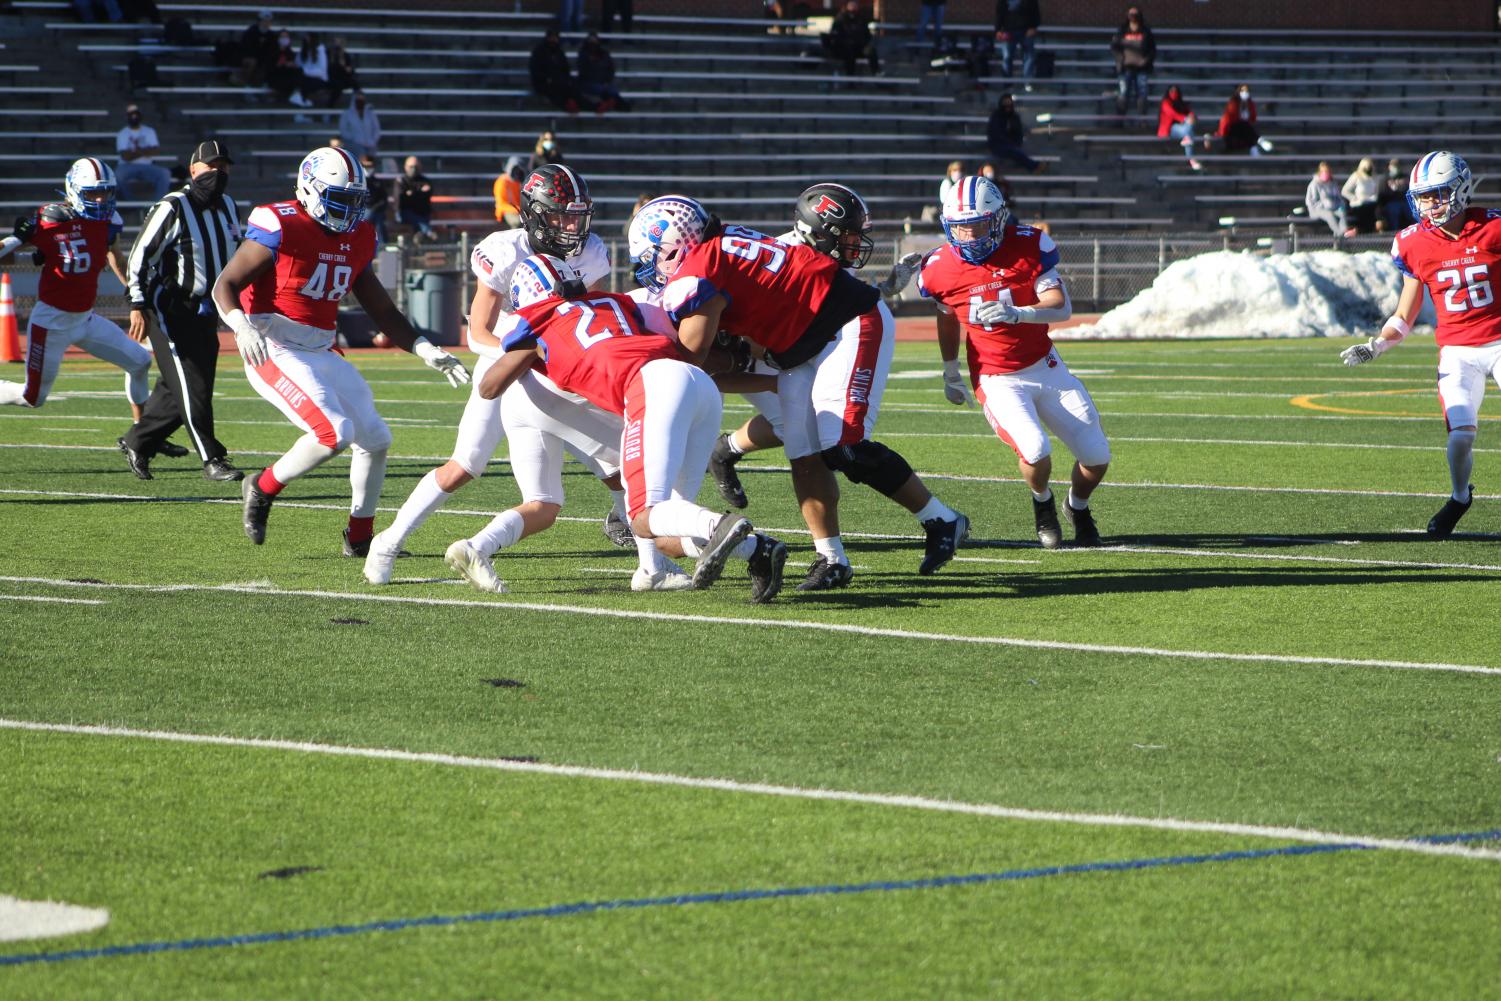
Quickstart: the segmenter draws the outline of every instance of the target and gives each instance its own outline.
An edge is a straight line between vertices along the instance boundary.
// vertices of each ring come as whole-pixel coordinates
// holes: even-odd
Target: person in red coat
[[[1271,143],[1261,138],[1257,125],[1257,110],[1248,85],[1240,84],[1228,100],[1216,134],[1223,140],[1226,153],[1247,151],[1254,156],[1271,150]]]
[[[1178,140],[1190,167],[1196,171],[1203,169],[1202,164],[1193,157],[1195,137],[1196,116],[1188,102],[1183,96],[1179,85],[1170,85],[1160,103],[1157,135],[1161,138]]]

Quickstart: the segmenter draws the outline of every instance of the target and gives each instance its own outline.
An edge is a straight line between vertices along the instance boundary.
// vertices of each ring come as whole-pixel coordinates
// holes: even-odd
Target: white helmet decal
[[[628,232],[629,253],[636,266],[634,273],[639,285],[659,291],[675,274],[684,257],[701,243],[710,218],[706,210],[695,200],[679,195],[667,195],[648,201],[632,218]]]
[[[310,152],[300,164],[296,186],[297,199],[312,218],[333,232],[350,232],[363,220],[368,199],[368,189],[364,167],[344,149],[323,147]]]
[[[570,264],[558,257],[538,253],[524,259],[514,268],[509,288],[509,297],[512,311],[517,310],[552,297],[559,296],[567,298],[582,294],[585,289],[585,283],[581,274]]]

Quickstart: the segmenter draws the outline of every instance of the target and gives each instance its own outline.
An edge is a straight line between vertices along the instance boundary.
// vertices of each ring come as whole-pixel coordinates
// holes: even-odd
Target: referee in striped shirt
[[[157,454],[186,454],[166,438],[180,426],[186,426],[207,480],[241,480],[244,474],[226,459],[226,450],[214,434],[212,400],[219,346],[219,319],[209,296],[219,273],[235,251],[243,235],[234,201],[224,194],[232,161],[224,143],[211,139],[198,144],[189,163],[190,183],[160,199],[149,211],[129,256],[130,336],[140,342],[149,336],[160,374],[140,419],[118,442],[132,472],[141,479],[152,479],[148,463]]]

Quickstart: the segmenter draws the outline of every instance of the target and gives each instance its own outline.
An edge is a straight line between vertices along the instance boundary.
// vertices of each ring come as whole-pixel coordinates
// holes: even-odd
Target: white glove
[[[972,401],[970,395],[969,390],[960,373],[958,359],[944,361],[943,373],[944,389],[945,398],[953,405],[970,405]]]
[[[900,295],[911,281],[921,263],[923,254],[916,252],[905,255],[897,260],[884,280],[876,286],[882,296],[889,299]]]
[[[1395,341],[1380,337],[1373,337],[1363,344],[1353,346],[1342,351],[1340,357],[1346,366],[1356,366],[1373,360],[1390,348]]]
[[[234,334],[237,348],[244,361],[252,368],[258,368],[266,362],[268,357],[264,336],[260,332],[248,319],[241,309],[233,309],[222,317]]]
[[[980,323],[987,326],[1008,325],[1017,323],[1019,319],[1017,307],[1011,304],[997,301],[987,301],[982,303],[973,310],[973,317]]]
[[[454,388],[468,384],[471,380],[471,375],[459,359],[434,345],[425,338],[418,336],[413,345],[412,352],[422,360],[426,365],[442,374]]]

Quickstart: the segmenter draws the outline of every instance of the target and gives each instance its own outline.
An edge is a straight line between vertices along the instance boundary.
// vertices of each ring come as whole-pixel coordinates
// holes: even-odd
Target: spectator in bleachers
[[[933,34],[932,46],[935,52],[940,48],[946,0],[922,0],[915,42],[921,47],[926,37],[927,28],[931,25]]]
[[[334,38],[327,49],[328,67],[328,85],[330,92],[327,103],[328,107],[335,107],[345,91],[358,87],[358,80],[353,58],[346,49],[343,38]]]
[[[558,30],[549,29],[530,55],[529,69],[533,90],[569,114],[577,114],[580,108],[581,96],[566,55],[562,47]]]
[[[270,10],[262,10],[252,24],[244,30],[237,45],[221,53],[216,45],[216,59],[222,63],[239,67],[239,82],[246,86],[259,86],[264,83],[266,67],[270,65],[275,55],[276,35],[272,31],[273,16]]]
[[[116,147],[119,158],[115,169],[118,189],[123,197],[134,183],[142,182],[150,188],[150,202],[159,201],[168,192],[171,175],[167,169],[151,162],[160,151],[159,137],[152,126],[143,124],[140,109],[136,104],[126,106],[127,125],[117,132]]]
[[[613,23],[618,13],[621,24],[621,32],[630,34],[633,17],[633,0],[602,0],[601,17],[601,30],[607,32],[613,31]]]
[[[422,173],[420,160],[415,156],[408,156],[404,162],[402,175],[397,181],[397,200],[398,222],[414,227],[423,237],[431,237],[435,235],[431,225],[433,188],[428,178]]]
[[[559,0],[558,30],[571,32],[580,30],[582,15],[583,0]]]
[[[118,0],[125,19],[132,21],[143,20],[161,24],[162,19],[159,9],[153,0]],[[168,37],[168,44],[182,44],[173,41]]]
[[[940,183],[938,192],[939,196],[938,206],[942,205],[948,193],[966,174],[964,164],[960,161],[952,161],[946,169],[944,177]]]
[[[363,91],[357,88],[352,95],[349,105],[341,115],[339,125],[339,136],[344,145],[357,156],[378,156],[381,136],[381,123],[377,113]]]
[[[528,171],[536,169],[541,166],[549,164],[562,164],[566,162],[560,143],[554,133],[549,129],[540,134],[534,146]]]
[[[505,163],[502,171],[494,182],[493,191],[495,202],[495,219],[500,226],[505,229],[515,228],[521,225],[522,220],[520,212],[521,198],[520,194],[521,184],[528,174],[520,156],[512,156]]]
[[[1159,120],[1157,134],[1160,138],[1178,140],[1191,169],[1198,171],[1204,167],[1194,156],[1196,116],[1188,102],[1182,95],[1180,87],[1176,84],[1168,87],[1159,107]]]
[[[623,231],[628,239],[630,230],[630,224],[637,212],[646,204],[657,196],[650,193],[643,192],[638,197],[627,216]]]
[[[1011,161],[1019,164],[1032,173],[1039,173],[1045,169],[1045,165],[1029,156],[1023,147],[1025,131],[1019,115],[1015,109],[1013,96],[1009,93],[1001,96],[989,119],[987,129],[987,142],[989,150],[996,161]]]
[[[1331,165],[1321,161],[1305,192],[1305,205],[1310,218],[1322,221],[1329,227],[1337,243],[1355,232],[1348,226],[1345,206],[1339,186],[1333,179]]]
[[[300,107],[310,107],[312,103],[302,93],[304,77],[298,58],[299,52],[293,47],[291,33],[285,29],[278,33],[276,47],[264,76],[266,83],[278,100]]]
[[[1257,125],[1257,109],[1248,84],[1241,84],[1233,92],[1227,103],[1216,134],[1223,140],[1225,153],[1248,151],[1254,157],[1271,150],[1271,143],[1261,138]]]
[[[104,18],[111,22],[118,22],[123,20],[123,15],[117,0],[72,0],[72,4],[81,21],[93,23],[96,19],[96,11],[103,14]]]
[[[1351,227],[1358,233],[1371,233],[1376,231],[1378,197],[1381,180],[1375,175],[1373,161],[1369,158],[1363,158],[1341,188],[1341,193],[1348,206],[1347,218]]]
[[[1392,159],[1388,162],[1386,175],[1378,190],[1378,213],[1377,228],[1395,232],[1413,224],[1414,220],[1410,213],[1406,198],[1409,186],[1408,176],[1397,159]]]
[[[617,108],[623,111],[630,111],[630,104],[621,94],[614,82],[615,70],[613,56],[602,44],[597,33],[590,31],[577,53],[579,89],[585,100],[595,104],[596,113],[603,113]]]
[[[388,181],[378,175],[376,158],[366,153],[359,158],[366,171],[366,179],[368,194],[367,218],[374,226],[379,244],[383,245],[389,241],[387,219],[387,215],[390,197],[390,186]]]
[[[311,103],[316,103],[327,98],[329,71],[329,66],[327,50],[315,33],[305,33],[297,55],[297,64],[303,75],[303,94]]]
[[[1137,115],[1145,115],[1150,76],[1153,71],[1156,48],[1153,32],[1146,24],[1139,8],[1132,5],[1127,12],[1126,21],[1119,27],[1111,43],[1111,49],[1114,55],[1118,86],[1116,101],[1117,115],[1124,115],[1133,96]]]
[[[847,77],[856,75],[857,61],[863,58],[867,61],[872,74],[880,74],[880,63],[874,37],[870,28],[869,17],[863,10],[858,0],[846,0],[839,13],[835,16],[829,32],[823,40],[829,54],[841,63],[843,72]]]
[[[1031,92],[1036,71],[1035,43],[1040,23],[1040,12],[1038,0],[996,0],[995,39],[998,46],[1002,46],[1002,76],[1012,78],[1017,52],[1022,54],[1022,75],[1026,91]]]

